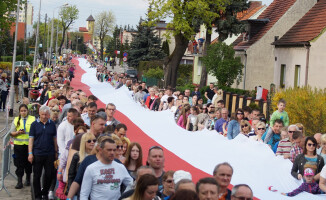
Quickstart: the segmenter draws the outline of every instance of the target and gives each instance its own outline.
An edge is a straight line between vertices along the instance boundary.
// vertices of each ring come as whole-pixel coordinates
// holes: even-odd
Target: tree
[[[218,86],[225,86],[229,87],[233,84],[236,79],[238,83],[241,81],[242,75],[243,63],[242,65],[240,57],[235,57],[235,52],[232,46],[228,46],[223,42],[219,42],[209,46],[207,51],[207,55],[203,57],[203,62],[207,68],[208,73],[216,77],[218,81]]]
[[[220,42],[224,41],[225,40],[230,36],[230,37],[234,34],[238,34],[242,32],[243,32],[244,27],[244,23],[238,20],[237,15],[238,13],[243,12],[243,11],[248,9],[250,5],[250,1],[248,4],[248,0],[229,0],[225,5],[225,9],[220,15],[220,16],[213,20],[216,27],[216,33],[217,31],[219,35],[218,37]],[[211,35],[212,31],[211,27],[206,24],[205,24],[207,28],[206,35],[205,46],[204,44],[203,55],[207,55],[207,49],[211,42]],[[200,83],[200,87],[202,87],[206,85],[207,79],[207,72],[205,64],[202,68]],[[214,5],[210,5],[210,7],[214,7]]]
[[[103,60],[103,56],[104,42],[105,38],[108,34],[113,32],[115,23],[116,20],[113,12],[111,11],[103,11],[96,16],[95,25],[94,34],[99,37],[100,43],[100,55],[102,60]]]
[[[161,39],[157,36],[155,35],[153,26],[145,25],[146,23],[143,24],[144,20],[140,19],[139,24],[137,27],[137,30],[135,34],[133,34],[133,39],[130,45],[130,48],[128,57],[128,61],[129,65],[134,67],[138,67],[140,61],[147,61],[158,60],[163,59],[166,55],[161,47]]]
[[[167,56],[170,55],[169,44],[168,40],[165,40],[162,45],[162,48],[164,52]]]
[[[77,52],[78,51],[82,54],[86,54],[87,52],[87,47],[83,41],[84,41],[83,33],[75,32],[70,32],[69,35],[69,39],[72,43],[72,50],[74,51],[76,50],[77,40],[78,40]]]
[[[168,25],[168,30],[173,34],[175,41],[176,46],[174,50],[170,56],[166,57],[164,64],[164,69],[165,73],[164,80],[164,87],[170,86],[175,87],[177,79],[177,70],[180,62],[188,46],[189,41],[199,30],[201,24],[207,24],[207,27],[210,28],[214,19],[218,18],[220,16],[219,13],[224,10],[224,4],[229,0],[182,0],[184,1],[176,0],[152,0],[150,4],[150,10],[148,15],[150,20],[150,24],[157,22],[161,19],[168,18],[172,18],[172,21]]]
[[[76,5],[71,5],[73,6],[61,7],[59,14],[59,15],[61,19],[61,24],[63,28],[62,40],[61,41],[59,48],[59,55],[61,55],[62,46],[64,41],[64,39],[66,32],[70,26],[70,25],[74,23],[74,21],[78,19],[79,10],[78,10]]]
[[[10,28],[15,21],[16,15],[9,15],[7,14],[17,10],[17,0],[1,0],[0,3],[0,39],[1,39],[6,35],[6,31],[9,30],[10,30]],[[25,4],[25,1],[21,1],[19,6],[23,5],[24,2]]]
[[[121,30],[117,25],[116,25],[113,32],[111,39],[110,37],[107,44],[106,53],[108,53],[110,57],[114,57],[115,56],[115,52],[116,50],[120,50],[121,46],[120,38],[119,37]]]

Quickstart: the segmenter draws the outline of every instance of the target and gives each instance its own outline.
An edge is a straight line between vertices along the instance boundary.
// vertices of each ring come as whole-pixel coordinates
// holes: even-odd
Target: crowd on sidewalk
[[[154,146],[144,150],[138,141],[131,141],[128,137],[128,128],[123,121],[118,121],[115,117],[116,106],[110,102],[104,109],[97,106],[98,99],[93,95],[87,96],[84,91],[72,88],[70,84],[74,77],[75,67],[71,61],[64,65],[59,63],[53,66],[40,66],[33,73],[30,79],[23,78],[23,73],[16,69],[15,78],[22,84],[28,84],[27,93],[21,100],[18,95],[16,101],[23,102],[19,107],[19,114],[12,123],[10,131],[14,142],[14,163],[18,180],[16,188],[20,189],[31,185],[31,176],[33,176],[33,191],[36,199],[104,199],[150,200],[155,199],[185,200],[200,199],[222,200],[253,199],[253,193],[250,187],[245,184],[236,185],[230,190],[230,183],[234,172],[232,166],[226,162],[216,164],[211,177],[203,177],[197,183],[193,183],[192,174],[183,170],[174,171],[164,168],[166,160],[164,149],[160,146]],[[265,116],[258,110],[252,110],[248,107],[240,109],[230,115],[224,106],[223,91],[211,85],[204,95],[208,102],[204,103],[198,88],[193,91],[174,91],[171,87],[164,90],[154,87],[147,87],[145,83],[139,83],[128,78],[123,74],[108,71],[105,67],[98,65],[92,57],[86,57],[93,67],[97,69],[97,79],[102,82],[110,82],[114,88],[127,87],[132,93],[134,100],[142,106],[154,111],[169,111],[174,113],[176,123],[181,127],[190,131],[196,131],[207,129],[223,135],[229,139],[234,139],[237,135],[242,134],[253,140],[266,143],[277,155],[293,161],[292,175],[297,179],[305,179],[304,183],[296,190],[284,195],[292,196],[304,191],[316,194],[326,192],[326,167],[324,167],[324,159],[326,155],[326,135],[318,134],[313,137],[305,137],[304,127],[300,124],[289,125],[289,120],[285,110],[286,102],[282,100],[278,104],[278,109],[272,116],[268,126]],[[1,71],[0,91],[8,91],[9,83],[4,72]],[[32,115],[32,110],[36,106],[39,110]],[[147,154],[147,160],[142,158]],[[28,88],[32,88],[29,95]],[[24,174],[26,179],[23,185]]]

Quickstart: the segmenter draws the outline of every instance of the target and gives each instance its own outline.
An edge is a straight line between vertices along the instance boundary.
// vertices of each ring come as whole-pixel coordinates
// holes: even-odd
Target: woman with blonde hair
[[[321,142],[320,143],[321,147],[318,149],[317,150],[317,154],[323,157],[324,161],[326,161],[326,134],[323,134],[320,139]]]
[[[139,167],[141,167],[143,164],[143,160],[142,162],[143,157],[142,148],[140,144],[135,142],[132,142],[128,147],[126,154],[126,158],[124,164],[128,171],[131,177],[135,180],[136,178],[136,173]]]
[[[96,142],[96,140],[95,136],[91,133],[86,133],[86,128],[82,126],[81,126],[76,129],[76,132],[83,132],[81,131],[85,132],[82,137],[81,139],[80,146],[80,150],[74,154],[72,159],[70,165],[68,173],[67,189],[68,191],[77,174],[78,169],[82,161],[89,155],[94,155],[96,152],[94,147]],[[105,137],[101,137],[101,139],[103,138]]]
[[[255,131],[256,135],[254,136],[250,136],[249,138],[256,141],[263,142],[262,137],[263,134],[265,133],[266,127],[265,123],[261,121],[260,121],[256,124]]]
[[[251,130],[251,126],[249,122],[246,120],[244,120],[240,122],[240,125],[241,131],[239,132],[247,137],[249,137],[249,134]]]
[[[115,158],[119,160],[123,163],[125,161],[125,157],[123,155],[123,143],[121,139],[117,136],[114,134],[111,135],[112,138],[115,142],[117,149],[116,147]]]

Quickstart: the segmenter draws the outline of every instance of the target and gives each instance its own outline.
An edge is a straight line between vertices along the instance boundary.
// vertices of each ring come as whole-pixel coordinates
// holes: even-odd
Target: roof
[[[309,44],[309,42],[313,40],[323,33],[323,32],[326,27],[326,0],[320,0],[293,26],[293,27],[278,40],[273,43],[273,45],[288,46],[295,46],[300,45]]]
[[[86,21],[95,21],[95,20],[91,14],[87,19]]]
[[[85,27],[79,27],[79,32],[88,32],[88,29]]]
[[[274,0],[264,11],[257,19],[267,19],[271,20],[262,27],[260,27],[260,30],[251,38],[247,41],[243,41],[244,34],[241,34],[238,38],[233,44],[235,49],[237,50],[246,49],[250,47],[253,44],[262,38],[275,24],[288,10],[296,1],[297,0]]]

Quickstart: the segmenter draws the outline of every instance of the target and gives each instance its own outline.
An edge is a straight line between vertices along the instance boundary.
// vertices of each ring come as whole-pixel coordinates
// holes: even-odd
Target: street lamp
[[[50,51],[50,55],[49,59],[51,59],[52,55],[52,51],[53,37],[53,32],[54,26],[53,28],[54,15],[55,9],[62,7],[65,7],[69,5],[70,4],[66,3],[64,5],[57,7],[53,9],[53,18],[52,23],[51,27],[52,25],[51,34],[51,38]],[[59,26],[57,23],[57,38],[58,40],[58,30]],[[55,55],[55,62],[56,64],[57,53]],[[56,42],[56,50],[57,48],[57,41]],[[58,16],[58,21],[59,19],[59,14]]]

